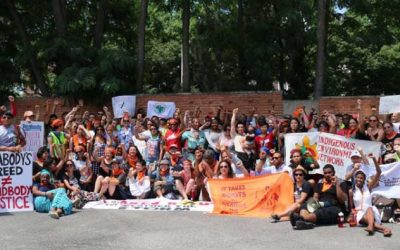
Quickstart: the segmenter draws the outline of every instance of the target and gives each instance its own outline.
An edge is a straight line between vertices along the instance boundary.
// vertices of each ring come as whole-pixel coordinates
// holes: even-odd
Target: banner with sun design
[[[285,156],[286,164],[289,165],[291,154],[295,151],[300,151],[305,161],[311,163],[315,160],[319,163],[320,168],[313,171],[316,173],[322,173],[322,167],[328,164],[332,164],[335,168],[337,177],[344,178],[346,171],[346,167],[352,164],[351,157],[352,153],[361,147],[365,155],[372,154],[378,158],[380,154],[381,143],[362,140],[351,139],[341,136],[328,133],[316,132],[310,133],[291,133],[285,135]]]

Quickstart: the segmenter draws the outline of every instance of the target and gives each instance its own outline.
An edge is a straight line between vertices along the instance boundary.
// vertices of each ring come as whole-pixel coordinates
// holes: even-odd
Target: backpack
[[[381,196],[374,196],[372,200],[372,204],[376,206],[380,214],[381,220],[383,222],[389,222],[389,221],[393,216],[395,199],[391,199]]]

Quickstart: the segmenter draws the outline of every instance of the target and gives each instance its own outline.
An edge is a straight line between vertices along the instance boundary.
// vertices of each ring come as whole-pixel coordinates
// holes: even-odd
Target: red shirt
[[[273,133],[268,133],[267,135],[263,135],[261,134],[255,137],[256,152],[259,153],[261,147],[266,147],[269,149],[273,149],[274,145],[274,138]]]
[[[178,150],[181,151],[182,146],[181,145],[181,138],[177,136],[180,134],[181,130],[179,129],[175,130],[177,131],[172,131],[170,128],[166,133],[164,137],[166,148],[167,151],[169,147],[169,146],[175,144],[178,146]]]

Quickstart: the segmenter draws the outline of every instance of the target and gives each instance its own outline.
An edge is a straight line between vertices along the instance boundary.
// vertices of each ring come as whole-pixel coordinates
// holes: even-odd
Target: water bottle
[[[338,220],[337,218],[338,222],[338,226],[339,228],[343,228],[344,226],[344,214],[341,212],[339,212],[338,215]]]

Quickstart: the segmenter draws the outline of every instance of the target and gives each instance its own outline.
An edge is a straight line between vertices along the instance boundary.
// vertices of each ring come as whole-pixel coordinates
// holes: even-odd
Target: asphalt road
[[[391,238],[384,238],[382,234],[377,233],[373,236],[367,236],[362,228],[339,228],[335,226],[318,227],[312,230],[296,231],[292,229],[289,222],[271,223],[267,220],[259,219],[218,216],[195,212],[126,211],[117,210],[80,210],[69,216],[62,217],[58,220],[51,219],[48,215],[31,212],[0,214],[0,249],[162,249],[246,249],[347,249],[400,249],[400,225],[392,224],[385,224],[392,228],[393,234]]]

